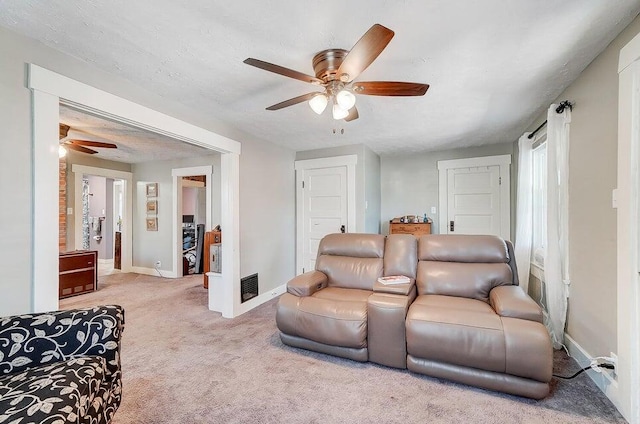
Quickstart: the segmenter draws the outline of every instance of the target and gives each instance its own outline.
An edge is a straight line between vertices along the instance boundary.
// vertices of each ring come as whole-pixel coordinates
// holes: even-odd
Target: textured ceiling
[[[449,1],[445,0],[359,1],[328,0],[320,2],[284,1],[140,0],[135,1],[61,0],[0,0],[0,24],[133,82],[157,94],[182,103],[259,138],[299,150],[359,143],[364,143],[379,153],[409,152],[514,141],[640,11],[640,0],[517,0]],[[245,65],[241,62],[249,56],[312,74],[311,59],[316,52],[329,48],[350,48],[374,22],[395,30],[395,38],[358,80],[391,80],[423,82],[432,85],[424,97],[410,98],[358,96],[359,119],[350,123],[332,120],[328,111],[319,117],[304,103],[278,111],[266,111],[264,107],[315,90],[311,85]]]
[[[90,148],[98,152],[95,156],[102,159],[128,163],[137,163],[194,157],[205,155],[216,154],[213,151],[200,147],[179,141],[175,139],[89,114],[61,105],[60,110],[60,122],[71,127],[65,139],[61,140],[73,139],[115,143],[118,149],[100,148]]]

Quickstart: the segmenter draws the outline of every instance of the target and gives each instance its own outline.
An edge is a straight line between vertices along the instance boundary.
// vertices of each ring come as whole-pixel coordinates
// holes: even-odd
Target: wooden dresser
[[[390,220],[389,229],[389,234],[411,234],[417,237],[425,235],[431,234],[431,223],[402,223],[398,220]]]
[[[59,298],[63,298],[75,295],[91,292],[97,289],[97,251],[72,251],[59,254]]]

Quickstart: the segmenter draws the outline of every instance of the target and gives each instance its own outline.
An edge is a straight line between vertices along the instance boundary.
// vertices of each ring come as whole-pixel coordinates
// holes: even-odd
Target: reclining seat
[[[281,339],[284,344],[364,362],[368,360],[367,331],[367,302],[377,278],[383,275],[383,260],[385,245],[385,237],[377,234],[355,234],[331,234],[324,237],[320,242],[315,270],[297,276],[287,284],[287,292],[280,297],[277,307],[276,323],[281,333]]]
[[[494,236],[468,235],[433,235],[420,237],[418,245],[417,297],[409,309],[406,320],[407,342],[407,368],[414,372],[493,390],[539,399],[547,396],[552,372],[552,349],[549,335],[542,323],[542,310],[518,285],[511,243]]]

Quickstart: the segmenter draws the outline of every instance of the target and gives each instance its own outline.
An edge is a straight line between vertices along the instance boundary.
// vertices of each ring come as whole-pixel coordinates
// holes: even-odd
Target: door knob
[[[340,229],[341,233],[345,233],[345,225],[342,225]]]

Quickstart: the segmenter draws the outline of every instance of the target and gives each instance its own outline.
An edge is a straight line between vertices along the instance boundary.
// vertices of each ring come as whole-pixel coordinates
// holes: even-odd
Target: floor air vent
[[[258,273],[251,275],[241,279],[241,303],[242,303],[258,295]]]

